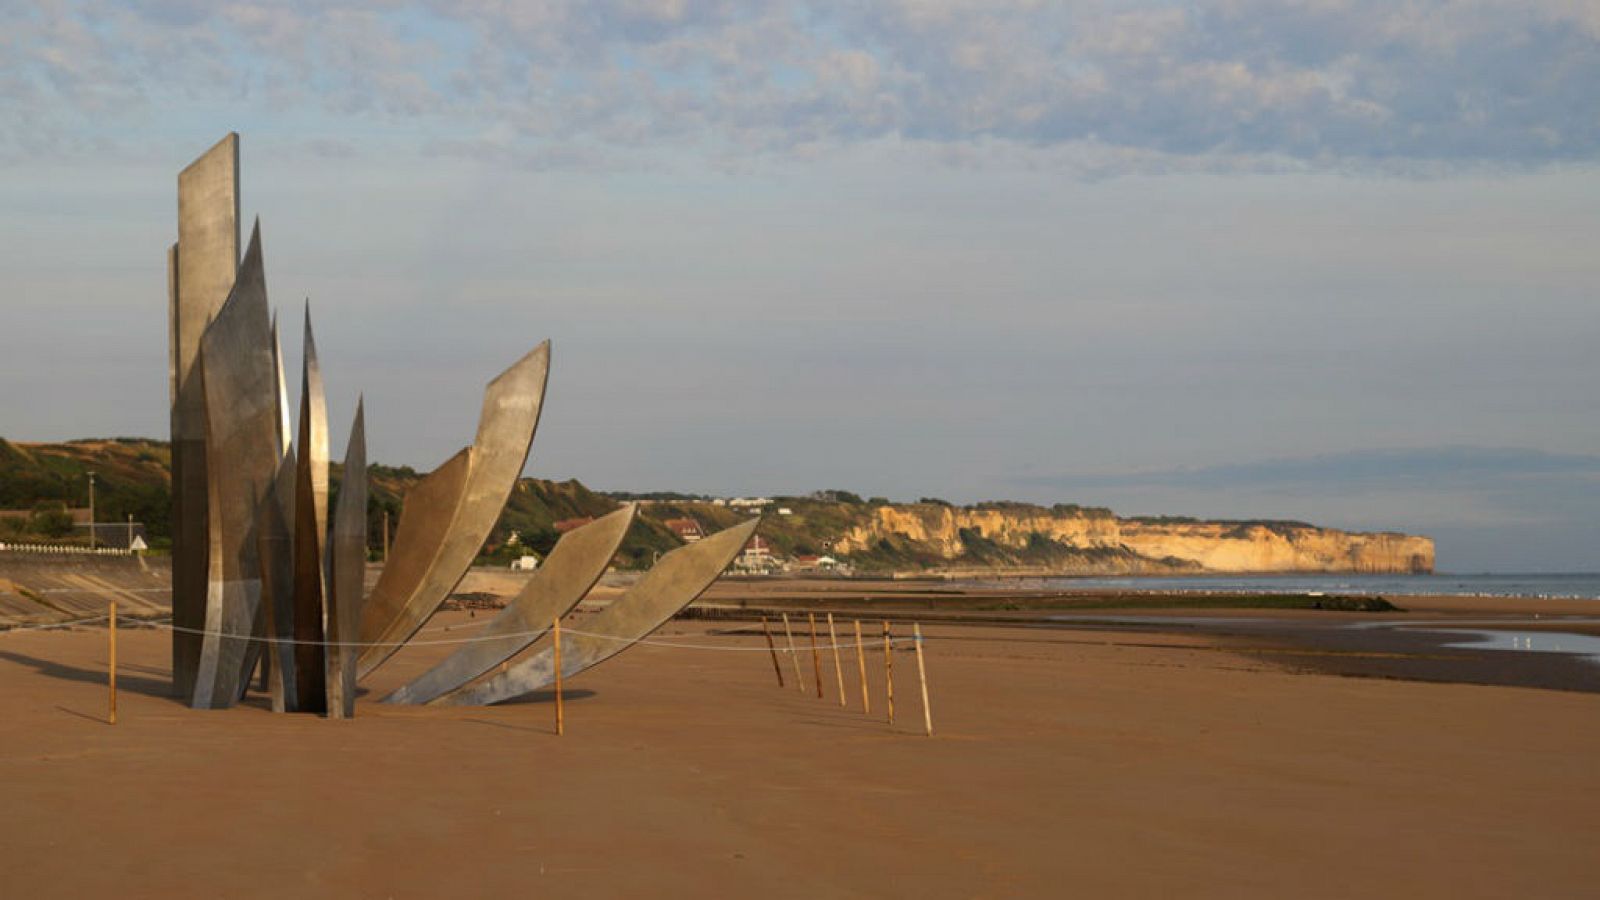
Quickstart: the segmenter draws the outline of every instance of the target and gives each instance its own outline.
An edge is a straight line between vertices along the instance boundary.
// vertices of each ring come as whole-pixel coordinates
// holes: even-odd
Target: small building
[[[696,519],[684,517],[665,520],[663,524],[681,540],[687,543],[697,542],[705,537],[705,532]]]
[[[510,569],[514,571],[533,571],[537,569],[539,562],[538,558],[533,555],[523,555],[518,558],[511,561],[510,565]]]
[[[839,565],[838,560],[830,556],[809,554],[795,555],[791,561],[790,568],[795,571],[830,571],[836,569]]]
[[[754,535],[745,544],[738,561],[741,568],[752,569],[765,569],[772,563],[771,544],[759,535]]]

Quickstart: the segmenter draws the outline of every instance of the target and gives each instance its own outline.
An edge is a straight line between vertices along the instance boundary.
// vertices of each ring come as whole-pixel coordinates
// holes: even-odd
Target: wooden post
[[[788,652],[790,656],[798,689],[803,693],[805,689],[794,643],[787,613],[782,614],[788,648]]]
[[[838,641],[833,617],[830,611],[827,616],[829,635],[833,650],[833,656],[835,665],[839,704],[842,708],[847,706],[842,671],[842,663],[840,657],[841,651]]]
[[[556,732],[558,736],[564,735],[564,718],[563,697],[560,619],[558,615],[554,620],[553,627],[553,645],[555,684],[555,720]]]
[[[115,725],[117,720],[116,665],[116,621],[117,611],[116,600],[111,600],[109,606],[108,651],[109,655],[108,670],[108,687],[109,705],[108,724]]]
[[[824,695],[822,684],[822,677],[820,665],[820,652],[818,647],[816,621],[813,613],[807,613],[810,625],[811,648],[813,653],[815,682],[817,698],[822,699]]]
[[[775,646],[767,619],[764,615],[761,619],[765,638],[768,645],[779,687],[784,687],[784,680],[781,668],[776,652]]]
[[[920,623],[914,623],[914,639],[925,724],[925,734],[931,736],[933,732],[925,669],[923,645],[923,640],[920,630]]]
[[[855,636],[863,706],[863,712],[870,714],[870,698],[867,675],[867,670],[865,656],[865,646],[860,622],[858,618],[854,622]]]
[[[892,636],[888,621],[882,621],[885,659],[887,707],[887,722],[892,725],[894,721],[894,701],[892,663]]]

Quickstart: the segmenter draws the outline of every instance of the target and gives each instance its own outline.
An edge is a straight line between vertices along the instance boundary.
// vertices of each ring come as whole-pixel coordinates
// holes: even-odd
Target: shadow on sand
[[[107,672],[103,669],[90,669],[68,665],[27,655],[13,651],[0,651],[0,660],[30,666],[37,672],[47,677],[68,681],[104,685],[107,680]],[[160,678],[130,673],[129,667],[119,666],[117,683],[119,691],[126,691],[178,703],[178,699],[173,696],[170,675]],[[157,672],[161,671],[145,667],[137,667],[146,671]]]

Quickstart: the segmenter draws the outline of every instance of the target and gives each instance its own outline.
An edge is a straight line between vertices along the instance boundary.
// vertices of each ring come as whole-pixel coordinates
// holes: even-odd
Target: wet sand
[[[838,707],[830,658],[823,656],[826,699],[777,685],[761,640],[746,623],[677,621],[657,638],[727,649],[638,646],[570,683],[566,737],[554,736],[549,696],[487,709],[388,708],[372,700],[433,663],[449,646],[408,647],[377,675],[351,723],[269,714],[257,699],[237,710],[195,713],[168,698],[168,633],[148,629],[122,632],[120,724],[104,725],[105,631],[0,633],[0,883],[6,896],[514,896],[856,896],[1591,897],[1600,871],[1600,694],[1336,676],[1237,648],[1208,633],[937,624],[927,629],[936,736],[922,737],[912,654],[895,653],[897,724],[882,721],[882,650],[869,656],[874,715],[862,715],[853,658],[844,666],[849,708]],[[423,638],[456,637],[483,618],[444,613]],[[800,659],[811,687],[809,650]]]

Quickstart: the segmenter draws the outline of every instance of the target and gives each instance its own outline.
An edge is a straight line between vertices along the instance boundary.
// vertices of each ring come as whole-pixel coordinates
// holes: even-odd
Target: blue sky
[[[1129,513],[1276,517],[1435,534],[1442,569],[1600,569],[1600,166],[1600,2],[1519,2],[897,2],[251,3],[133,2],[8,5],[0,21],[0,435],[35,440],[166,431],[164,249],[175,234],[175,171],[229,129],[242,133],[244,212],[261,217],[269,291],[286,311],[310,297],[337,419],[366,391],[372,457],[429,469],[470,439],[482,383],[542,338],[554,339],[552,390],[528,472],[606,487],[758,494],[839,486],[870,495],[1087,502]]]

